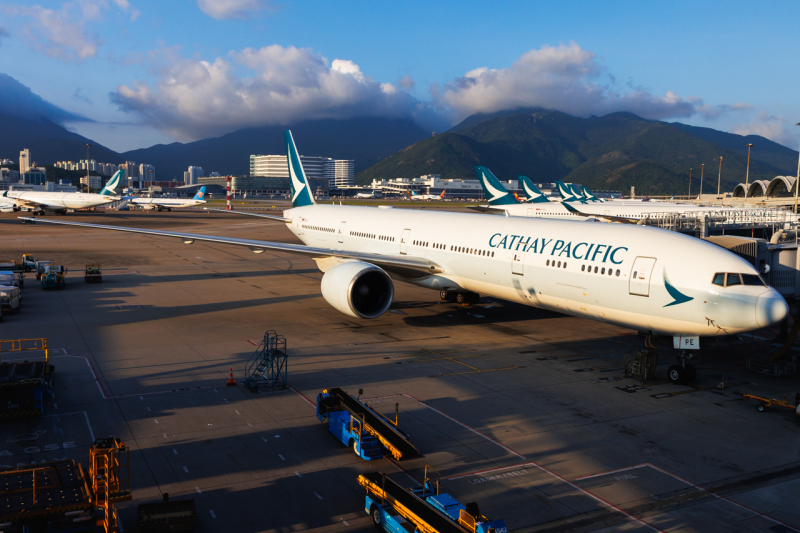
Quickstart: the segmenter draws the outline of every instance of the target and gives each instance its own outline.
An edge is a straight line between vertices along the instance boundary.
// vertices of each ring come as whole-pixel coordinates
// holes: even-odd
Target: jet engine
[[[361,261],[351,261],[337,264],[326,271],[322,279],[321,286],[322,295],[331,306],[347,315],[359,318],[371,319],[380,316],[387,311],[393,300],[393,283],[387,273],[378,267]]]

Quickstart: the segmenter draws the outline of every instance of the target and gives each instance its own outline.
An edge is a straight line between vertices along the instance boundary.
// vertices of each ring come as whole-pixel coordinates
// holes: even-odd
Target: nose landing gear
[[[697,356],[694,352],[687,350],[681,350],[677,356],[678,364],[672,365],[668,370],[668,377],[670,381],[675,384],[684,384],[694,382],[696,378],[697,374],[696,370],[689,360],[695,359]]]

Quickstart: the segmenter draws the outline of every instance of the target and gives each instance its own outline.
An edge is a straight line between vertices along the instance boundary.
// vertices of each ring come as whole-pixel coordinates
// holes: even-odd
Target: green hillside
[[[590,188],[628,191],[634,185],[638,194],[687,194],[689,169],[694,167],[692,193],[698,193],[701,162],[706,164],[703,192],[716,192],[718,168],[716,157],[723,156],[722,189],[728,191],[745,179],[746,155],[719,145],[693,134],[692,129],[644,119],[629,113],[615,113],[601,117],[579,118],[555,111],[529,110],[476,122],[466,120],[452,132],[418,142],[357,174],[356,183],[367,184],[373,179],[391,179],[437,173],[448,179],[476,179],[472,166],[478,164],[489,166],[501,180],[515,179],[518,174],[526,174],[535,182],[551,182],[558,179],[586,184]],[[771,148],[763,151],[763,160],[754,149],[750,167],[750,179],[770,179],[777,175],[792,174],[792,169],[776,167],[798,156],[796,152],[759,137],[757,143],[742,138],[742,147],[748,142]],[[724,134],[725,145],[735,146],[735,134]]]

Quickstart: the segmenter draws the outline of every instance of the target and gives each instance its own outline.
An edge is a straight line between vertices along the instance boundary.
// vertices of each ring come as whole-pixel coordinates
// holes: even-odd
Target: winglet
[[[547,198],[535,184],[526,176],[519,175],[517,176],[525,194],[528,203],[550,203]]]
[[[475,166],[474,168],[485,194],[489,204],[493,206],[519,204],[488,168],[483,166]]]
[[[114,173],[114,175],[110,178],[105,187],[101,190],[99,194],[107,196],[114,196],[118,195],[117,190],[125,174],[125,169],[120,169]]]
[[[290,130],[285,130],[284,136],[287,152],[287,161],[290,178],[290,182],[292,195],[292,207],[303,207],[315,204],[306,175],[303,168]]]

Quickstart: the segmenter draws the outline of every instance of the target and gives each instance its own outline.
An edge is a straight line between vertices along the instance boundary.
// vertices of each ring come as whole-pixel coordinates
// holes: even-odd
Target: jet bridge
[[[351,421],[350,427],[358,427],[356,433],[360,434],[361,427],[367,433],[379,441],[392,455],[397,460],[420,457],[420,453],[404,433],[385,417],[349,394],[340,388],[331,388],[324,391],[319,395],[317,404],[318,418],[333,418],[334,413],[344,411],[349,413]]]

